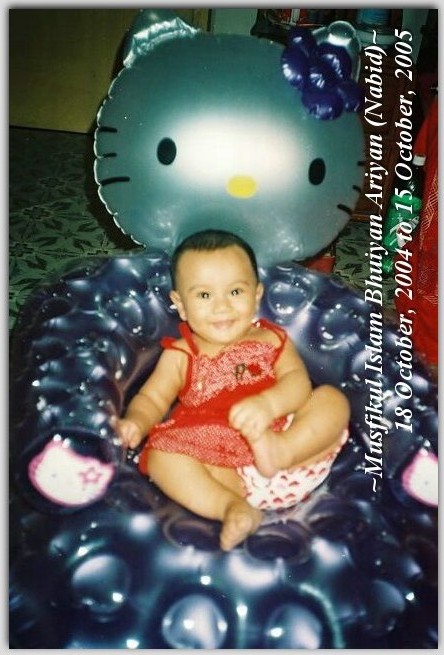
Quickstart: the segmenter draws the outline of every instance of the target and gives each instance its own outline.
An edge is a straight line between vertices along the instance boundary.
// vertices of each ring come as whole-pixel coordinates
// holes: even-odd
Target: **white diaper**
[[[278,471],[273,477],[269,478],[262,476],[254,465],[249,465],[237,468],[238,473],[242,480],[246,491],[246,499],[250,505],[262,510],[287,508],[297,504],[303,500],[326,479],[330,472],[333,463],[348,438],[348,429],[344,434],[338,447],[322,459],[311,464],[298,467],[290,471],[286,470]]]

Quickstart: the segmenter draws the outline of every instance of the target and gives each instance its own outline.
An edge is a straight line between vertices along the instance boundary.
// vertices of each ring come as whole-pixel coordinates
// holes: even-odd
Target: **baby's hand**
[[[122,418],[123,419],[117,419],[116,422],[115,427],[120,440],[123,446],[132,449],[136,448],[142,440],[144,435],[142,435],[140,429],[137,424],[130,420]]]
[[[232,427],[240,431],[243,436],[249,439],[258,439],[269,426],[274,418],[268,401],[263,397],[259,395],[254,395],[239,402],[232,406],[229,415],[229,422]]]

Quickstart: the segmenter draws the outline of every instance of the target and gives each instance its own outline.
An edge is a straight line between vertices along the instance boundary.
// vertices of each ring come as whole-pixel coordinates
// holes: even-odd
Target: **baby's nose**
[[[218,312],[225,312],[230,305],[230,301],[228,297],[224,295],[220,295],[222,296],[216,297],[214,298],[213,303],[213,311]]]

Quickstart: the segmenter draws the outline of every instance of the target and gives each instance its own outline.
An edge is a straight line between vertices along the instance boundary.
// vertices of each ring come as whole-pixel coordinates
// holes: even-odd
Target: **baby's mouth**
[[[224,320],[221,320],[213,322],[212,325],[215,329],[220,330],[226,330],[232,327],[234,323],[234,319],[228,319]]]

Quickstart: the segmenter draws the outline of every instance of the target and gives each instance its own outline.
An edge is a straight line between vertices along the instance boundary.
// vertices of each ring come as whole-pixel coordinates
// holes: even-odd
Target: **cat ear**
[[[179,18],[173,10],[165,9],[144,9],[139,11],[133,23],[130,28],[126,38],[123,55],[123,62],[125,67],[130,67],[137,57],[145,54],[150,51],[163,41],[175,38],[188,37],[194,36],[199,30],[189,25]]]

